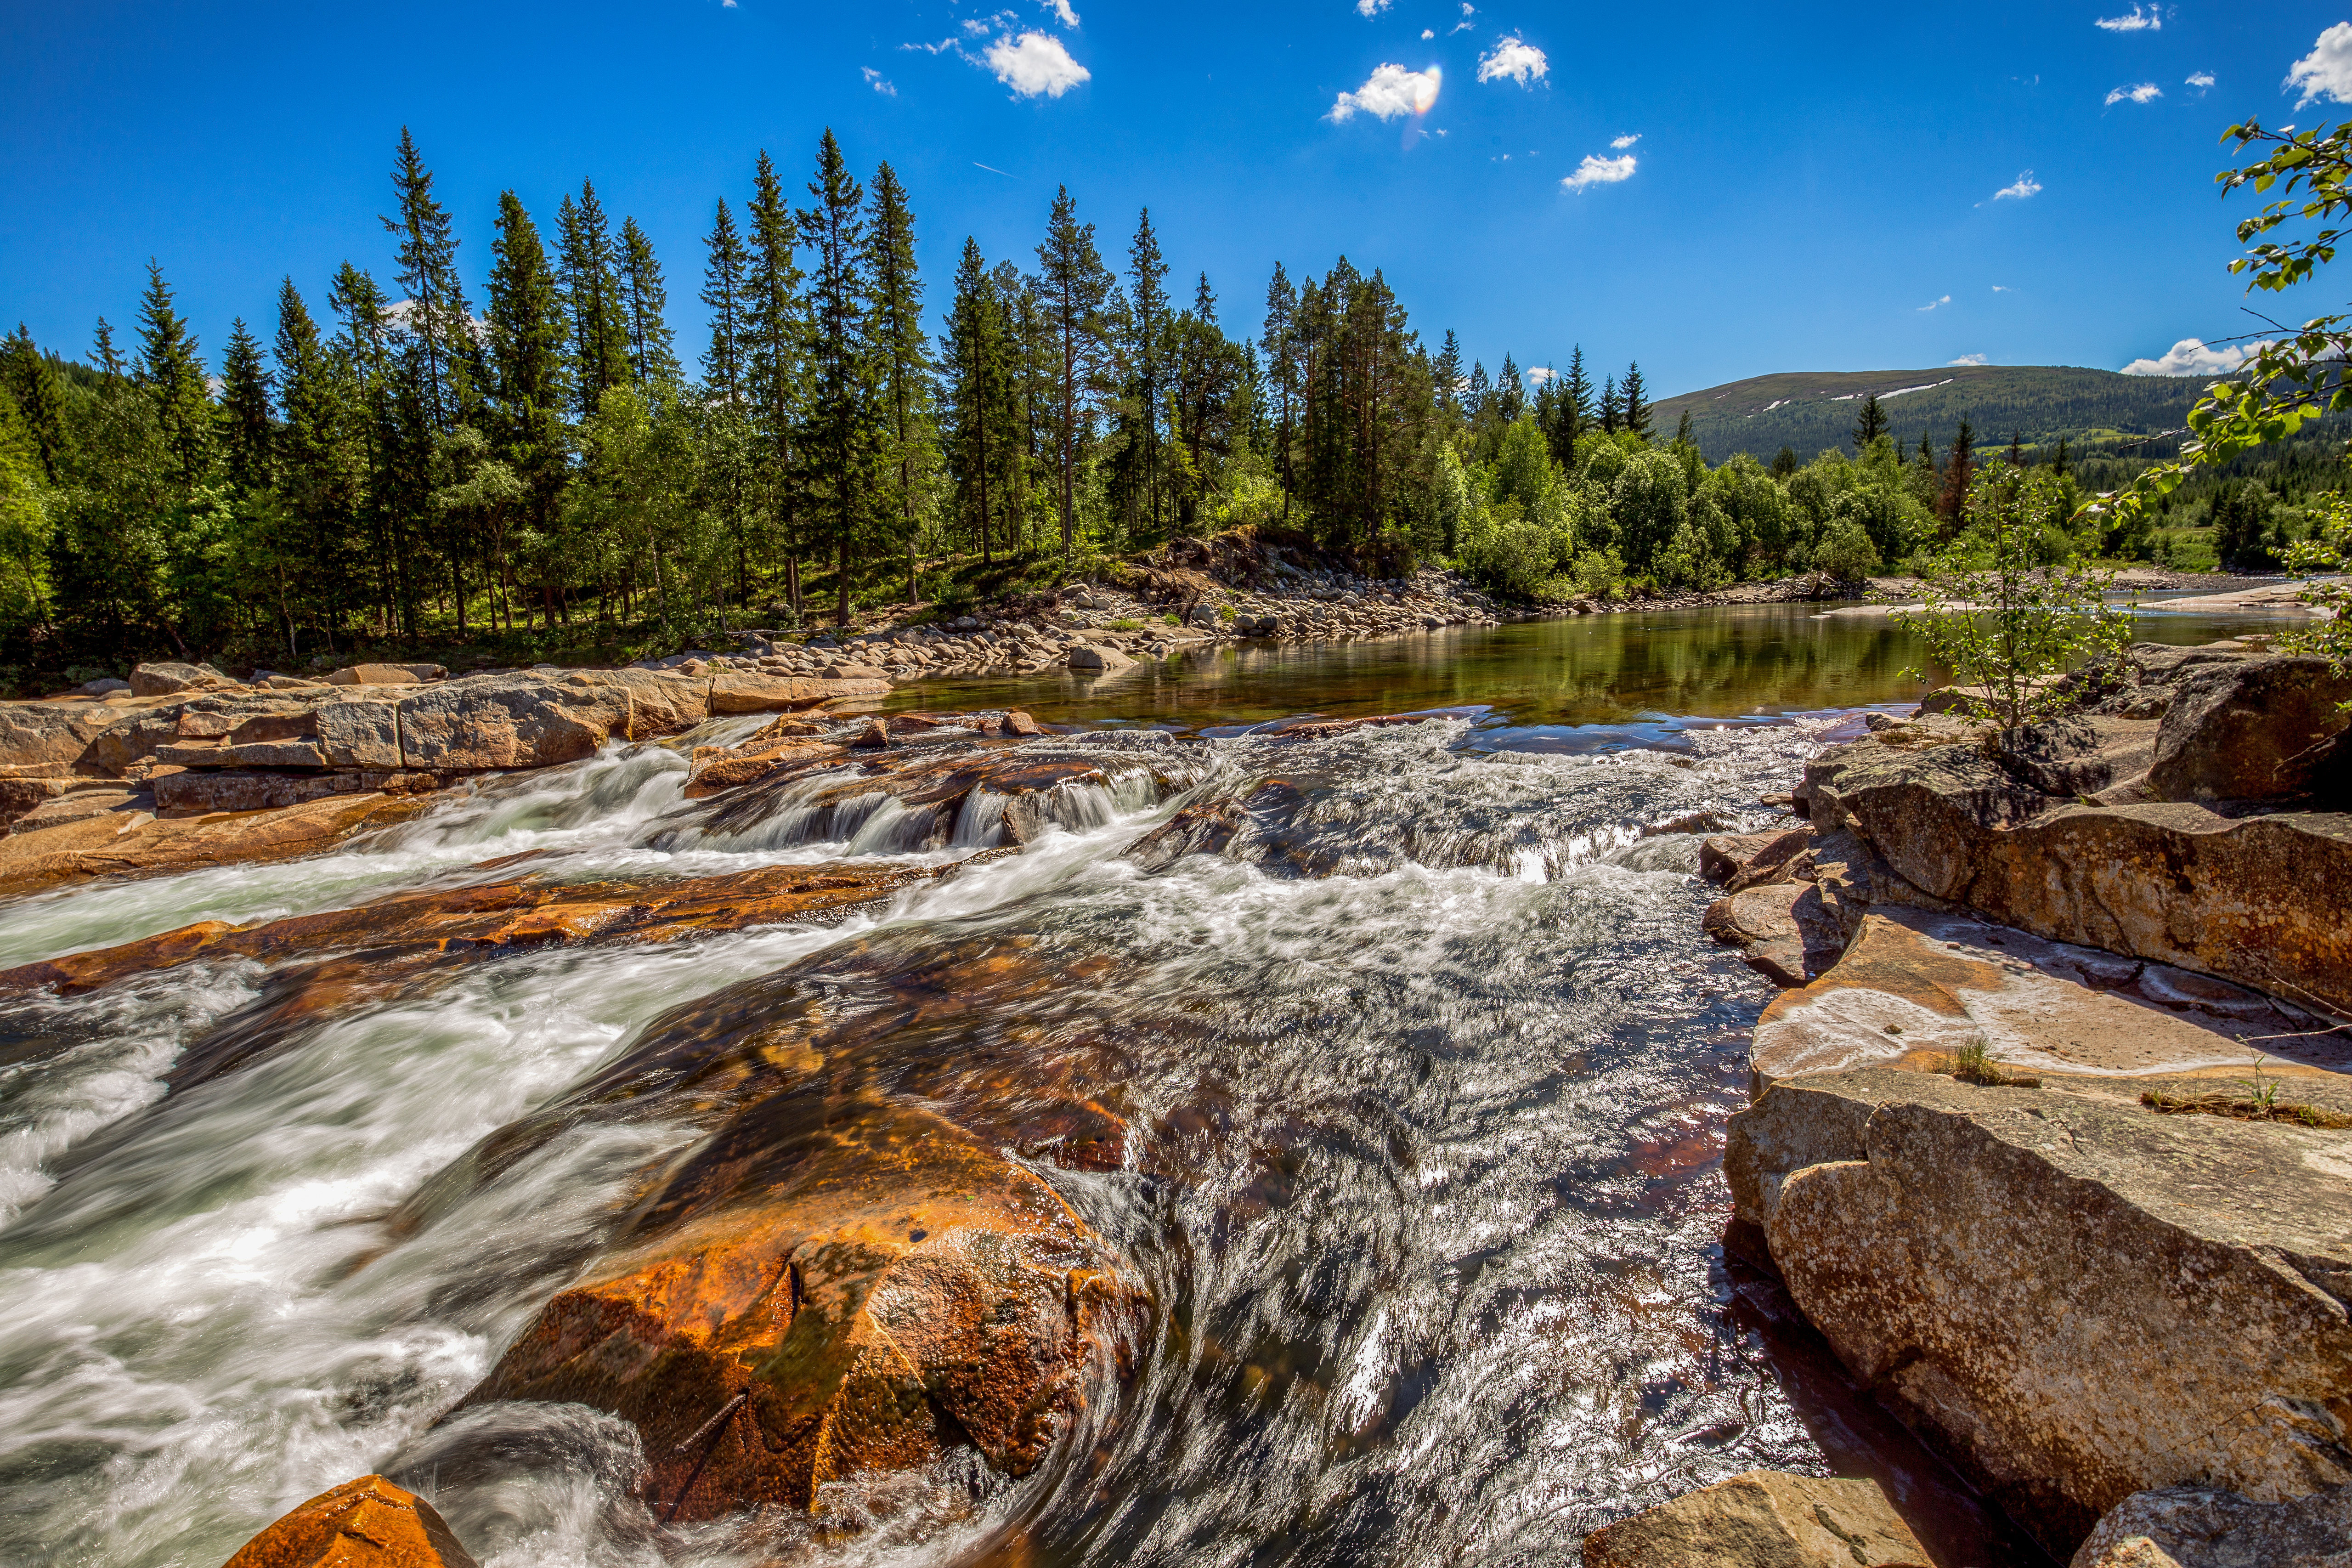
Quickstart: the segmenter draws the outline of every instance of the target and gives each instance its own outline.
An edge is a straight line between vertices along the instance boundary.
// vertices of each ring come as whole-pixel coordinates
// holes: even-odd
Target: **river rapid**
[[[1337,648],[1219,653],[1104,682],[934,683],[893,694],[893,708],[1026,707],[1101,758],[1109,784],[1057,791],[1041,838],[831,923],[778,926],[633,949],[552,949],[482,957],[293,1025],[271,1012],[270,972],[243,959],[164,970],[76,998],[16,1000],[0,1016],[0,1563],[212,1568],[288,1507],[372,1469],[430,1495],[484,1566],[1014,1561],[1031,1563],[1558,1563],[1610,1519],[1755,1466],[1883,1475],[1947,1521],[1951,1563],[2035,1559],[1882,1418],[1721,1255],[1723,1121],[1745,1102],[1745,1037],[1770,988],[1698,934],[1697,833],[1766,826],[1803,758],[1873,707],[1914,698],[1901,632],[1770,607],[1544,623]],[[698,1135],[682,1122],[581,1117],[417,1223],[411,1200],[475,1145],[618,1060],[662,1014],[730,986],[790,973],[855,1009],[916,981],[961,1004],[874,1049],[1022,1062],[1115,1104],[1136,1133],[1118,1170],[1035,1168],[1118,1253],[1153,1304],[1127,1372],[1100,1373],[1076,1429],[1032,1475],[1007,1481],[968,1457],[919,1476],[835,1487],[817,1515],[663,1528],[631,1490],[643,1463],[632,1427],[580,1405],[489,1405],[442,1420],[612,1234],[639,1177]],[[0,966],[130,940],[201,919],[249,921],[491,879],[479,863],[524,853],[567,879],[665,879],[794,861],[943,862],[995,841],[984,810],[926,849],[879,803],[718,827],[674,745],[644,745],[460,791],[423,816],[314,859],[75,889],[0,905]],[[1127,851],[1183,807],[1276,779],[1298,802],[1281,843],[1160,863]],[[1433,721],[1300,741],[1255,732],[1271,718],[1444,709]],[[2201,642],[2223,628],[2175,616],[2144,635]]]

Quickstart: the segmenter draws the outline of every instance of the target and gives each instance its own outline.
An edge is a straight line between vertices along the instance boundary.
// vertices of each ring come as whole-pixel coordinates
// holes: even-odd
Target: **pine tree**
[[[1622,422],[1626,431],[1646,441],[1652,437],[1652,409],[1646,398],[1645,386],[1636,361],[1631,363],[1619,391],[1622,401]]]
[[[1785,480],[1798,472],[1799,464],[1797,457],[1792,447],[1784,445],[1772,462],[1769,471],[1775,479]]]
[[[58,484],[59,468],[67,439],[62,391],[52,359],[37,348],[26,326],[22,321],[0,353],[0,366],[5,366],[5,382],[24,419],[47,484]]]
[[[571,471],[563,410],[570,398],[566,349],[568,331],[561,289],[535,224],[514,192],[501,195],[488,287],[488,330],[492,388],[496,406],[494,449],[523,487],[525,524],[551,547],[562,519],[562,503]],[[541,611],[553,621],[556,572],[541,574]],[[544,552],[550,563],[562,559],[562,552],[551,547]]]
[[[381,218],[387,231],[397,237],[398,279],[409,297],[403,334],[423,411],[435,433],[444,432],[465,418],[472,398],[473,342],[471,319],[456,263],[459,246],[449,215],[432,194],[433,180],[407,128],[403,126],[393,178],[399,216]]]
[[[1298,330],[1298,297],[1281,263],[1277,262],[1268,286],[1265,326],[1261,344],[1276,402],[1274,448],[1277,469],[1284,494],[1284,521],[1288,524],[1295,479],[1293,465],[1294,408],[1300,386],[1302,370]],[[1453,336],[1448,332],[1448,349],[1453,350]]]
[[[1433,365],[1435,398],[1438,408],[1451,420],[1458,420],[1462,414],[1461,393],[1462,374],[1461,351],[1454,330],[1447,329],[1442,348]]]
[[[872,302],[867,335],[875,383],[888,427],[881,457],[884,476],[882,507],[906,553],[908,601],[919,599],[918,558],[920,500],[933,458],[930,405],[931,368],[922,325],[922,287],[915,254],[914,222],[903,186],[888,163],[878,165],[871,185],[864,268]]]
[[[1857,420],[1852,434],[1857,455],[1865,454],[1873,442],[1888,430],[1888,422],[1877,395],[1872,392],[1865,394],[1859,410]]]
[[[833,548],[836,570],[836,619],[844,626],[850,621],[853,570],[871,500],[874,403],[871,357],[866,350],[871,300],[861,265],[864,247],[863,192],[851,174],[829,127],[821,141],[815,178],[806,186],[815,205],[796,213],[797,226],[814,258],[809,281],[808,404],[800,440],[801,468],[809,477],[813,505]]]
[[[360,506],[369,479],[366,460],[357,443],[358,410],[350,397],[355,388],[349,364],[326,343],[290,277],[281,282],[274,353],[284,418],[276,440],[279,491],[291,520],[288,552],[295,558],[296,595],[324,628],[329,649],[344,615],[358,606],[350,567]],[[299,653],[299,643],[289,616],[289,655]]]
[[[796,443],[806,393],[803,355],[809,324],[803,277],[794,251],[801,239],[772,161],[763,149],[756,163],[753,197],[746,209],[749,257],[743,324],[749,410],[765,486],[766,512],[782,532],[785,551],[786,593],[794,613],[800,612],[799,555],[804,544],[798,520],[801,502]]]
[[[1159,448],[1160,411],[1166,390],[1162,347],[1171,308],[1164,282],[1167,268],[1146,207],[1140,213],[1138,230],[1130,247],[1128,295],[1130,314],[1129,353],[1134,370],[1135,393],[1139,407],[1139,438],[1142,444],[1144,487],[1148,513],[1155,529],[1161,523]]]
[[[618,276],[621,258],[593,183],[585,181],[576,205],[567,195],[559,209],[559,282],[570,317],[571,374],[578,416],[583,420],[595,414],[606,391],[632,383],[628,335]]]
[[[2024,466],[2024,459],[2021,444],[2021,433],[2013,430],[2012,438],[2007,452],[2007,461],[2011,468],[2021,468]]]
[[[223,387],[220,404],[220,437],[226,478],[233,488],[249,496],[269,489],[273,481],[272,447],[273,423],[268,374],[262,364],[260,347],[241,318],[234,320],[223,363]]]
[[[1579,343],[1572,348],[1570,366],[1562,382],[1558,402],[1552,449],[1555,459],[1565,465],[1573,463],[1576,443],[1594,419],[1593,393]]]
[[[632,216],[624,218],[620,244],[620,297],[627,331],[631,373],[634,384],[670,384],[679,380],[680,369],[674,349],[674,334],[666,322],[667,295],[662,272],[648,237]]]
[[[700,300],[709,311],[711,339],[701,363],[706,388],[731,405],[743,398],[745,377],[745,328],[748,258],[727,202],[719,199],[712,228],[705,242],[707,258]]]
[[[2052,460],[2053,474],[2063,479],[2069,471],[2070,461],[2069,442],[2063,435],[2058,440]]]
[[[960,259],[941,353],[948,428],[948,455],[955,511],[979,546],[984,564],[992,564],[993,541],[992,480],[997,469],[1000,447],[1009,445],[1010,405],[1007,327],[995,288],[976,240],[968,237]]]
[[[1973,476],[1973,428],[1969,419],[1963,416],[1949,447],[1944,472],[1944,490],[1938,507],[1939,515],[1944,520],[1948,533],[1956,532],[1966,524],[1969,486]]]
[[[1044,331],[1051,341],[1055,386],[1053,419],[1054,457],[1057,483],[1057,508],[1066,558],[1075,547],[1077,465],[1090,412],[1083,401],[1104,363],[1107,308],[1114,283],[1096,247],[1093,224],[1079,224],[1066,185],[1057,189],[1045,241],[1037,247],[1036,290],[1042,306]],[[1139,242],[1149,236],[1148,218]],[[1149,257],[1156,260],[1156,241]]]
[[[1680,411],[1675,436],[1672,444],[1675,447],[1686,448],[1696,447],[1692,417],[1689,408],[1685,407]]]
[[[1501,369],[1496,378],[1493,395],[1500,420],[1507,425],[1515,423],[1525,408],[1527,402],[1523,377],[1511,354],[1507,352]]]
[[[210,466],[213,442],[205,371],[196,339],[188,332],[186,321],[175,312],[173,294],[157,262],[150,259],[148,286],[142,297],[140,316],[142,355],[137,375],[152,401],[157,422],[178,483],[187,488],[201,483]]]
[[[96,321],[93,348],[90,362],[105,378],[110,381],[121,378],[128,374],[128,364],[114,345],[111,327],[102,314]]]
[[[1599,405],[1601,428],[1605,435],[1614,436],[1622,426],[1622,411],[1615,379],[1612,376],[1605,379],[1604,388]]]
[[[1492,384],[1482,361],[1474,361],[1463,397],[1463,409],[1465,416],[1474,421],[1486,412],[1492,394]]]

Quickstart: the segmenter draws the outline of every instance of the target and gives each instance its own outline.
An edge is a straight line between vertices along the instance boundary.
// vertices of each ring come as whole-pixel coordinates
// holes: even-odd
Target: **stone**
[[[360,788],[357,774],[343,773],[299,773],[225,769],[185,771],[156,775],[150,781],[158,814],[172,816],[249,812],[289,806],[337,795],[357,794]],[[236,748],[240,750],[268,751],[271,747]]]
[[[210,666],[167,661],[160,661],[135,666],[129,682],[132,694],[144,697],[168,695],[187,691],[204,691],[218,689],[236,684]]]
[[[823,672],[824,679],[837,680],[848,679],[878,680],[887,679],[887,672],[880,667],[854,662],[838,661],[826,666]]]
[[[1819,891],[1810,884],[1784,882],[1749,888],[1715,901],[1703,916],[1703,930],[1716,942],[1742,948],[1743,962],[1784,988],[1801,986],[1837,962],[1840,948],[1833,921],[1822,911]]]
[[[711,715],[709,681],[667,672],[621,669],[572,672],[575,676],[584,676],[593,686],[624,690],[629,699],[629,717],[626,740],[640,741],[679,732],[705,722]]]
[[[312,1498],[258,1533],[227,1561],[225,1568],[477,1568],[477,1563],[431,1503],[379,1475],[368,1475]]]
[[[400,770],[404,764],[401,736],[399,694],[366,688],[331,689],[311,712],[310,733],[314,734],[328,765],[335,767]]]
[[[1772,832],[1708,836],[1703,839],[1699,853],[1699,868],[1702,876],[1718,883],[1727,882],[1745,869],[1765,847],[1778,841],[1783,835]]]
[[[1730,1122],[1724,1162],[1738,1228],[1760,1241],[1794,1301],[1854,1376],[2058,1556],[2071,1552],[2103,1515],[2135,1492],[2196,1482],[2275,1502],[2352,1481],[2352,1131],[2202,1114],[2158,1114],[2138,1097],[2206,1085],[2210,1079],[2050,1077],[2040,1089],[1979,1085],[1928,1072],[1870,1068],[1776,1080]],[[2287,1080],[2294,1098],[2339,1114],[2352,1111],[2352,1081],[2311,1072]]]
[[[1068,666],[1075,671],[1099,675],[1111,674],[1135,668],[1138,662],[1114,648],[1093,644],[1081,644],[1072,648],[1068,656]]]
[[[337,686],[372,686],[415,684],[445,679],[448,673],[444,667],[429,664],[403,664],[368,663],[335,669],[325,677],[327,683]]]
[[[1750,888],[1808,879],[1812,868],[1814,830],[1808,825],[1782,832],[1762,846],[1726,881],[1727,893],[1738,894]]]
[[[2174,686],[2174,694],[2161,721],[2146,782],[2150,797],[2166,801],[2267,800],[2305,795],[2314,784],[2311,761],[2318,743],[2343,732],[2348,721],[2343,705],[2352,702],[2352,675],[2336,675],[2323,658],[2271,655],[2189,670]]]
[[[69,790],[72,781],[63,777],[12,775],[0,776],[0,826],[12,825],[40,806]]]
[[[1590,1533],[1581,1544],[1584,1568],[1929,1568],[1929,1557],[1913,1531],[1894,1510],[1877,1482],[1866,1479],[1831,1479],[1755,1468]]]
[[[2258,1051],[2319,1071],[2352,1071],[2352,1044],[2318,1030],[2318,1022],[2257,993],[2186,971],[2042,939],[1969,917],[1884,906],[1864,916],[1853,944],[1801,989],[1774,999],[1753,1029],[1750,1061],[1754,1089],[1796,1075],[1873,1065],[1927,1067],[1975,1043],[1994,1060],[2026,1073],[2167,1074],[2239,1071],[2250,1068]],[[1767,888],[1738,896],[1744,901],[1783,890]]]
[[[868,721],[847,743],[851,748],[860,750],[887,750],[892,745],[890,730],[887,724],[878,718]]]
[[[835,699],[886,696],[890,689],[887,679],[866,678],[835,679],[777,675],[757,670],[728,670],[710,678],[708,710],[713,715],[760,712],[789,712],[810,709]]]
[[[118,806],[35,832],[18,832],[29,819],[18,822],[0,843],[0,897],[34,891],[100,877],[128,878],[163,874],[205,867],[290,858],[324,850],[362,830],[404,819],[429,805],[429,797],[367,792],[337,795],[282,808],[236,814],[162,817],[140,807],[152,796],[124,789]]]
[[[2191,1486],[2152,1489],[2129,1496],[2104,1516],[2073,1557],[2070,1568],[2352,1568],[2352,1489],[2339,1488],[2279,1502],[2256,1502],[2231,1491]]]
[[[614,738],[626,739],[632,706],[626,687],[578,675],[554,679],[536,674],[475,678],[441,683],[403,697],[398,709],[401,764],[414,769],[464,772],[540,767],[587,759]]]
[[[152,813],[155,807],[152,794],[138,784],[109,781],[53,792],[27,807],[10,826],[11,836],[41,832],[109,813]]]
[[[118,692],[128,692],[132,689],[129,681],[112,677],[104,677],[83,683],[79,689],[85,694],[96,697],[104,697]]]
[[[1005,714],[1002,721],[1003,731],[1008,735],[1025,738],[1039,736],[1047,732],[1024,710],[1012,710]]]
[[[77,700],[0,703],[0,767],[17,769],[60,763],[75,771],[93,773],[115,771],[100,766],[90,754],[101,735],[137,710],[126,706]]]

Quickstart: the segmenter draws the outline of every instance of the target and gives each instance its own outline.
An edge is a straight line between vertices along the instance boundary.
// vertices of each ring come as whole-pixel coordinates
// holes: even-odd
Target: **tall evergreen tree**
[[[1630,365],[1619,390],[1622,402],[1622,420],[1623,426],[1629,433],[1646,440],[1652,437],[1652,409],[1646,396],[1646,388],[1636,361]]]
[[[806,186],[815,205],[796,213],[797,226],[814,258],[809,279],[808,405],[801,433],[801,466],[809,478],[812,506],[832,547],[836,569],[836,619],[849,624],[854,572],[871,501],[874,401],[873,364],[867,343],[871,295],[864,270],[864,193],[851,174],[830,127],[821,140],[815,178]]]
[[[730,404],[739,402],[744,395],[746,366],[745,321],[748,288],[748,257],[726,200],[719,199],[711,230],[706,240],[706,267],[699,299],[709,312],[711,339],[700,363],[708,391]]]
[[[1555,459],[1565,465],[1573,462],[1576,442],[1591,426],[1595,416],[1593,393],[1579,343],[1572,347],[1570,367],[1561,381],[1552,435],[1552,450]]]
[[[224,356],[220,405],[220,439],[226,476],[233,488],[248,496],[264,491],[273,484],[272,442],[273,420],[268,374],[263,365],[259,345],[241,318],[233,321],[231,333]]]
[[[918,553],[921,494],[932,466],[934,443],[930,414],[931,368],[922,324],[922,287],[915,254],[914,221],[904,189],[889,163],[879,164],[871,185],[863,268],[871,297],[867,336],[876,387],[888,427],[881,454],[883,510],[906,554],[908,601],[918,599]]]
[[[1614,376],[1605,378],[1603,390],[1599,404],[1599,420],[1601,431],[1606,435],[1613,436],[1623,427],[1622,407]]]
[[[1852,434],[1858,456],[1867,451],[1872,442],[1888,430],[1888,421],[1875,391],[1866,393],[1861,405]]]
[[[1090,385],[1103,370],[1107,311],[1115,284],[1096,247],[1094,225],[1079,223],[1066,185],[1057,189],[1044,242],[1037,247],[1036,289],[1042,308],[1044,330],[1052,344],[1055,386],[1053,433],[1058,513],[1065,556],[1074,549],[1078,463],[1090,422]],[[1156,260],[1156,241],[1150,256]]]
[[[349,360],[325,342],[290,277],[281,282],[274,355],[284,418],[276,441],[280,492],[289,514],[289,552],[297,561],[298,592],[310,616],[321,626],[331,650],[343,616],[359,606],[349,569],[369,468],[358,440],[359,411],[352,397],[356,389]],[[289,616],[289,654],[299,652]]]
[[[1507,425],[1515,422],[1527,406],[1524,379],[1511,354],[1507,352],[1501,369],[1496,379],[1493,395],[1501,422]]]
[[[536,226],[514,192],[501,195],[488,305],[488,338],[496,411],[494,449],[522,486],[525,525],[541,544],[541,609],[552,621],[558,580],[572,574],[546,570],[565,559],[555,547],[571,468],[563,411],[570,399],[566,347],[569,332],[559,283]]]
[[[955,516],[979,547],[984,564],[993,563],[994,507],[1003,499],[991,493],[1002,450],[1012,446],[1008,326],[977,239],[968,237],[960,258],[941,350],[949,463]]]
[[[471,318],[456,262],[459,246],[449,214],[433,194],[433,179],[408,129],[403,126],[393,177],[398,214],[380,220],[397,239],[398,280],[408,295],[402,333],[413,368],[414,391],[432,431],[444,432],[467,417],[473,394],[473,344]]]
[[[1973,476],[1974,435],[1971,422],[1962,416],[1950,447],[1943,473],[1945,488],[1937,508],[1948,532],[1957,532],[1967,521],[1969,486]]]
[[[1133,395],[1138,404],[1138,437],[1141,444],[1143,492],[1149,515],[1155,529],[1161,523],[1159,448],[1161,405],[1166,394],[1163,340],[1171,308],[1164,280],[1168,268],[1146,207],[1140,211],[1138,229],[1129,249],[1128,300],[1130,313],[1128,352],[1133,370]]]
[[[632,383],[628,335],[619,276],[621,257],[593,182],[584,181],[578,203],[567,195],[559,209],[560,283],[570,318],[571,374],[579,418],[594,416],[606,391]]]
[[[746,210],[749,254],[743,328],[747,351],[745,364],[751,419],[765,483],[765,512],[783,535],[787,595],[796,614],[800,610],[799,556],[805,544],[799,521],[799,466],[796,444],[807,391],[803,355],[811,321],[795,251],[801,238],[773,162],[763,149],[756,163],[753,196]]]
[[[680,367],[674,350],[674,334],[666,322],[667,295],[663,276],[649,239],[632,216],[625,217],[620,238],[620,298],[627,330],[629,361],[634,383],[641,386],[649,383],[670,384],[679,379]]]
[[[1447,329],[1441,350],[1433,363],[1435,398],[1438,408],[1451,420],[1458,419],[1462,413],[1461,395],[1463,375],[1460,347],[1454,330]]]
[[[148,286],[142,296],[140,316],[141,358],[137,374],[152,402],[156,420],[178,484],[188,488],[202,481],[210,466],[213,444],[205,366],[198,355],[198,342],[176,311],[173,294],[157,263],[150,259]]]
[[[67,437],[61,385],[51,358],[37,348],[26,326],[22,321],[0,352],[0,369],[5,369],[5,382],[24,419],[47,483],[57,486]]]
[[[1696,446],[1691,413],[1687,406],[1680,411],[1675,436],[1672,445],[1677,447],[1692,447]]]
[[[1293,455],[1295,436],[1294,411],[1300,386],[1302,370],[1298,330],[1298,296],[1281,263],[1277,262],[1268,286],[1265,328],[1261,344],[1275,405],[1274,453],[1284,496],[1284,521],[1288,523],[1295,483]],[[1452,333],[1448,333],[1448,348],[1453,348]]]

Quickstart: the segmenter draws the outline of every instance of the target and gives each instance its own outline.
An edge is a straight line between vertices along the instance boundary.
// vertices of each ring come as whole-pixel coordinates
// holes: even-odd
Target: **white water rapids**
[[[1829,720],[1689,728],[1677,747],[1556,755],[1488,749],[1461,718],[1307,742],[1100,740],[1113,786],[1065,789],[1039,842],[831,925],[783,926],[644,947],[546,950],[485,958],[377,1003],[327,1016],[237,1066],[166,1083],[194,1047],[235,1032],[268,982],[251,962],[190,964],[71,999],[11,1003],[0,1026],[0,1562],[211,1568],[287,1508],[379,1468],[431,1494],[484,1566],[960,1559],[1013,1542],[1039,1562],[1565,1562],[1584,1529],[1754,1464],[1818,1465],[1822,1454],[1726,1308],[1713,1140],[1744,1090],[1743,1034],[1768,990],[1698,936],[1695,837],[1644,830],[1696,814],[1754,826]],[[1109,962],[1064,1005],[1129,1044],[1129,1117],[1187,1177],[1043,1171],[1150,1282],[1161,1320],[1129,1386],[1106,1392],[1057,1461],[1020,1482],[939,1475],[842,1500],[827,1522],[660,1531],[632,1495],[636,1438],[625,1424],[578,1406],[495,1407],[436,1426],[549,1298],[590,1264],[634,1173],[689,1135],[662,1124],[582,1121],[417,1227],[387,1217],[484,1136],[560,1097],[677,1003],[827,955],[852,934],[920,952],[944,940],[1023,936]],[[648,745],[469,791],[411,823],[314,859],[75,889],[0,907],[0,964],[119,942],[201,919],[256,921],[493,878],[477,863],[535,850],[534,870],[581,879],[670,877],[851,857],[937,863],[995,841],[1004,802],[975,795],[943,849],[920,849],[894,800],[774,814],[754,831],[704,832],[677,752]],[[1278,773],[1306,795],[1289,864],[1197,855],[1150,872],[1121,852],[1189,800]],[[1147,763],[1179,751],[1204,784],[1159,801]],[[996,1026],[985,992],[971,997],[973,1038]]]

